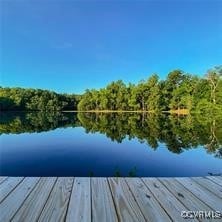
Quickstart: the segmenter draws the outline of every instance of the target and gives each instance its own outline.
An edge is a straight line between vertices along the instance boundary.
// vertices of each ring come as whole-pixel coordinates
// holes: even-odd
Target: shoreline
[[[161,111],[145,110],[146,111],[140,110],[90,110],[80,111],[76,110],[70,111],[72,110],[65,110],[60,112],[67,112],[90,113],[164,113],[175,114],[186,115],[190,114],[189,110],[185,109],[181,109],[179,110],[175,110]]]

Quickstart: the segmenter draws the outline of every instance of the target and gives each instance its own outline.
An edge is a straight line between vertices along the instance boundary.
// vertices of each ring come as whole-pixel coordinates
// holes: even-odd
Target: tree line
[[[180,70],[174,70],[170,72],[165,80],[160,80],[159,76],[156,74],[151,75],[147,80],[143,80],[136,84],[131,84],[126,85],[122,80],[112,82],[105,87],[98,90],[94,89],[87,89],[83,95],[78,95],[60,94],[47,90],[15,88],[0,88],[0,110],[18,110],[53,111],[68,110],[91,111],[103,111],[107,110],[128,111],[164,111],[186,109],[184,110],[203,112],[208,113],[214,111],[218,112],[222,110],[222,66],[218,66],[208,71],[204,77],[200,77],[188,74]]]
[[[47,90],[35,89],[13,88],[7,88],[9,87],[3,88],[1,86],[0,91],[0,109],[4,111],[9,110],[20,111],[18,110],[26,111],[24,110],[31,111],[51,111],[72,110],[76,110],[80,97],[79,95],[70,94],[59,94],[52,91]]]
[[[180,70],[175,70],[169,73],[166,80],[160,80],[157,74],[152,75],[146,80],[141,81],[137,84],[129,84],[127,85],[121,80],[111,83],[107,86],[99,90],[91,89],[93,90],[86,90],[81,99],[78,105],[78,110],[86,111],[89,110],[113,110],[146,111],[166,111],[171,110],[186,109],[190,111],[208,112],[213,110],[217,111],[222,109],[222,65],[208,71],[204,78],[188,74]]]

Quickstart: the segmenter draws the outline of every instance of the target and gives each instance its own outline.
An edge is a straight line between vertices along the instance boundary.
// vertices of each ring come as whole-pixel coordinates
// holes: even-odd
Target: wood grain
[[[171,221],[171,220],[164,210],[157,201],[153,195],[148,189],[140,178],[127,178],[126,181],[132,192],[134,196],[134,197],[147,221],[156,222],[156,221],[163,222]]]
[[[21,177],[10,177],[6,179],[0,186],[0,203],[4,200],[7,195],[15,188],[16,188],[16,186],[25,178]]]
[[[136,222],[136,221],[140,222],[145,221],[145,219],[140,209],[128,187],[124,179],[125,178],[110,178],[108,179],[111,189],[112,193],[116,207],[119,220],[119,221]]]
[[[0,204],[0,222],[6,222],[10,221],[15,222],[44,221],[91,222],[106,222],[116,221],[125,222],[141,222],[145,221],[152,222],[185,221],[181,216],[181,212],[185,210],[200,211],[213,211],[217,210],[221,211],[222,201],[221,191],[222,187],[221,185],[222,177],[213,177],[179,178],[97,178],[82,177],[78,178],[70,177],[61,177],[57,178],[49,177],[37,178],[31,177],[1,177],[0,192],[1,201]],[[197,221],[196,219],[186,219],[186,221]],[[201,218],[200,221],[205,221]]]
[[[189,178],[176,178],[176,180],[180,182],[182,185],[196,196],[202,201],[210,207],[216,211],[217,210],[221,210],[222,203],[222,199],[215,195],[211,192]]]
[[[90,222],[91,220],[91,197],[90,182],[90,178],[86,178],[82,177],[83,178],[75,178],[74,184],[73,186],[72,193],[66,218],[66,221],[69,222],[76,222],[74,221],[83,222]]]
[[[7,197],[0,205],[1,212],[0,217],[0,221],[5,222],[10,221],[13,216],[20,207],[32,190],[36,185],[40,178],[36,178],[28,177],[30,178],[25,178]]]
[[[64,221],[69,201],[74,178],[68,177],[60,177],[56,182],[44,208],[38,220],[39,221],[46,221],[57,222]]]
[[[211,192],[213,193],[222,199],[222,186],[219,185],[210,180],[201,178],[196,177],[198,178],[191,178],[191,180],[193,180],[201,186],[202,186],[207,189]]]
[[[115,209],[111,193],[111,190],[109,189],[109,185],[106,178],[93,178],[91,179],[92,201],[92,221],[97,222],[103,221],[110,222],[117,222],[118,220]]]
[[[0,177],[0,184],[4,182],[8,177]]]
[[[175,221],[184,221],[184,220],[181,216],[181,212],[184,211],[188,210],[169,190],[161,183],[155,178],[142,178],[142,179],[146,185],[153,194],[158,201],[165,210],[170,217]],[[186,221],[198,221],[194,219],[191,220],[187,219],[186,219]]]
[[[221,186],[222,186],[222,177],[220,176],[217,177],[213,176],[208,176],[210,177],[205,177],[210,180],[211,180],[215,183]]]
[[[173,195],[185,205],[187,209],[194,211],[204,210],[206,211],[210,211],[213,210],[202,201],[198,198],[192,193],[188,190],[183,188],[185,187],[179,183],[179,182],[172,178],[161,178],[161,180],[160,180]]]
[[[52,189],[54,184],[55,184],[56,178],[47,178],[43,177],[39,182],[28,197],[24,202],[20,209],[19,209],[15,215],[12,220],[14,222],[22,222],[37,221],[38,218],[47,200]]]

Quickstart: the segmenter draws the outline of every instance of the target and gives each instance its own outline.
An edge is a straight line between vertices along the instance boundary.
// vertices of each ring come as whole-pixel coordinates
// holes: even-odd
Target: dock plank
[[[222,199],[222,186],[219,185],[210,180],[197,177],[198,178],[191,178],[191,180],[193,180],[201,186],[205,187],[207,189],[211,192],[213,193]]]
[[[172,219],[179,222],[180,221],[184,221],[184,220],[181,216],[181,212],[187,210],[188,210],[169,190],[161,183],[155,178],[142,178],[147,187],[152,193],[171,218]],[[187,219],[186,219],[186,221],[198,221],[194,219],[191,220]]]
[[[109,185],[106,178],[93,178],[91,179],[92,201],[92,221],[95,222],[105,221],[108,222],[117,222],[118,220],[116,213],[115,207],[113,201],[111,191],[109,187]]]
[[[222,201],[222,187],[221,185],[222,177],[218,176],[209,176],[211,177],[177,178],[113,178],[65,177],[23,177],[1,177],[0,192],[1,201],[0,204],[0,222],[7,222],[52,221],[71,222],[75,221],[82,222],[98,222],[102,221],[113,222],[141,222],[145,221],[152,222],[156,222],[185,221],[181,216],[182,211],[221,211]],[[206,221],[202,218],[191,218],[185,220],[187,221]],[[212,221],[208,217],[208,221]]]
[[[172,178],[161,178],[161,180],[160,180],[172,194],[186,206],[186,208],[192,211],[200,211],[198,210],[212,211],[212,209],[203,202],[187,189],[184,189],[184,186],[174,179]]]
[[[38,182],[40,178],[36,178],[28,177],[30,178],[26,178],[8,195],[0,205],[1,212],[0,217],[0,221],[6,222],[10,221],[13,216],[21,206],[24,201]]]
[[[44,178],[41,178],[39,182],[28,197],[24,202],[20,209],[19,209],[15,215],[12,220],[14,222],[22,222],[37,221],[37,220],[40,215],[41,211],[42,211],[44,206],[55,183],[56,179],[55,177],[49,178]]]
[[[68,204],[70,197],[74,178],[70,177],[60,177],[56,182],[51,193],[46,203],[38,220],[39,222],[42,221],[46,221],[59,222],[64,221]]]
[[[145,219],[139,207],[131,193],[124,179],[125,178],[109,178],[108,180],[110,185],[113,197],[116,207],[119,220],[119,221],[136,222],[136,221],[141,222],[145,221]]]
[[[91,220],[91,193],[90,182],[90,178],[83,177],[81,178],[75,178],[69,205],[67,214],[66,219],[67,222],[71,222],[75,221],[82,222],[90,222]]]
[[[207,178],[207,179],[211,180],[215,183],[221,186],[222,186],[222,177],[220,176],[217,177],[213,176],[209,176],[205,178]]]
[[[25,178],[22,177],[10,177],[8,178],[4,181],[3,182],[0,186],[0,203],[4,200],[11,191]]]
[[[0,184],[5,181],[8,177],[0,177]]]
[[[164,210],[159,204],[153,195],[148,189],[140,178],[126,178],[126,181],[132,192],[146,220],[152,222],[157,222],[155,221],[163,222],[172,221]]]
[[[185,188],[189,190],[202,201],[214,210],[221,210],[222,203],[222,199],[215,195],[211,192],[209,191],[205,188],[189,178],[176,178],[176,180],[180,182]]]

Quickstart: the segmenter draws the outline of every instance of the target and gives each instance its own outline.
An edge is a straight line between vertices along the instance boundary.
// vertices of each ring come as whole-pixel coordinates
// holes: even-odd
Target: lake
[[[176,116],[164,114],[158,115],[143,113],[68,113],[14,112],[1,112],[0,127],[0,176],[99,176],[103,177],[114,176],[127,176],[132,177],[136,176],[151,177],[197,176],[216,175],[222,173],[222,121],[221,117],[205,117],[201,115]]]

